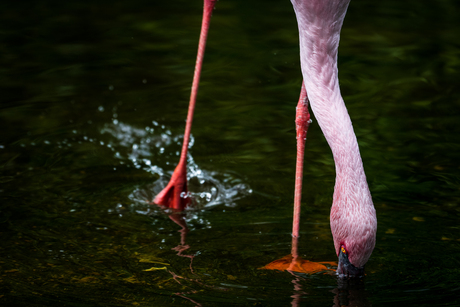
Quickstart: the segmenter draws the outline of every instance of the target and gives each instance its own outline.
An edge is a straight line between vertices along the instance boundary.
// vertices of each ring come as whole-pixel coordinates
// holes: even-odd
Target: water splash
[[[120,159],[129,159],[135,167],[159,175],[159,179],[150,185],[139,187],[130,195],[130,199],[139,203],[150,203],[153,199],[168,183],[174,168],[179,159],[180,149],[182,142],[183,135],[173,136],[170,130],[154,121],[152,127],[136,128],[118,121],[114,120],[112,124],[107,124],[100,132],[104,134],[108,133],[116,139],[109,143],[116,151],[115,156]],[[252,193],[250,187],[241,180],[236,173],[222,173],[201,169],[195,162],[189,152],[187,166],[188,193],[183,197],[192,197],[192,208],[206,208],[221,204],[228,206],[236,206],[236,201]],[[165,171],[156,163],[170,165],[171,170]],[[189,147],[192,147],[194,142],[192,135]]]

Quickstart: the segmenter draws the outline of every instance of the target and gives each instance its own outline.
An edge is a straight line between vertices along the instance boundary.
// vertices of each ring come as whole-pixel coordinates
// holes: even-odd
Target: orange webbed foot
[[[259,269],[275,270],[286,271],[290,271],[308,274],[314,274],[320,272],[326,272],[330,271],[335,272],[335,269],[329,268],[325,265],[332,266],[337,266],[337,262],[315,262],[303,259],[299,257],[294,258],[292,255],[288,255],[280,259],[274,261]]]

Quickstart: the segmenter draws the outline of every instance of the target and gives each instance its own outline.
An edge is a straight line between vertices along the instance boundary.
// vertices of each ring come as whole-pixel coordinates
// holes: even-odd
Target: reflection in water
[[[193,269],[192,265],[193,261],[193,258],[197,255],[188,255],[182,254],[182,253],[190,248],[190,246],[186,244],[186,236],[189,231],[185,219],[185,214],[181,214],[173,213],[169,215],[169,218],[182,228],[178,231],[181,235],[180,244],[174,248],[171,249],[174,250],[178,252],[177,255],[181,257],[191,258],[190,259],[190,269],[193,274]]]
[[[172,221],[181,227],[179,231],[180,235],[180,244],[171,249],[178,252],[177,255],[183,257],[190,258],[190,269],[192,274],[195,274],[193,270],[193,260],[196,255],[191,255],[181,254],[190,248],[190,246],[186,244],[186,236],[189,231],[185,219],[185,214],[173,213],[168,216]],[[190,301],[198,306],[203,306],[185,295],[198,293],[197,291],[192,289],[191,291],[185,292],[178,292],[174,294]],[[173,277],[174,280],[181,285],[182,285],[179,279],[185,279],[170,270],[169,272]]]
[[[190,230],[187,226],[186,218],[186,214],[180,213],[170,213],[169,217],[172,221],[182,228],[178,231],[180,234],[180,244],[171,250],[177,251],[177,255],[181,257],[190,258],[190,263],[189,267],[192,274],[198,277],[198,275],[194,272],[193,267],[193,260],[199,253],[192,255],[182,254],[191,247],[186,243],[186,236]],[[222,287],[218,287],[211,285],[206,284],[198,278],[192,279],[181,276],[170,270],[167,271],[172,275],[173,280],[185,288],[191,288],[187,291],[177,292],[173,294],[188,300],[193,303],[197,306],[202,306],[202,305],[188,296],[189,295],[198,293],[198,290],[194,289],[190,286],[185,285],[181,283],[181,280],[189,281],[202,287],[222,291],[222,290],[227,291],[227,288]]]
[[[330,291],[335,294],[333,301],[333,307],[339,307],[343,306],[364,307],[371,306],[371,304],[367,297],[367,292],[365,291],[363,279],[349,279],[337,278],[337,282],[338,286],[334,290]],[[301,276],[297,273],[293,271],[288,272],[294,277],[292,281],[294,287],[292,297],[291,295],[292,301],[291,306],[300,306],[301,301],[308,293],[303,290],[301,282],[307,280]]]
[[[371,306],[371,304],[367,297],[367,294],[364,287],[365,284],[363,279],[348,279],[338,278],[337,281],[338,283],[338,287],[332,291],[335,295],[334,300],[334,306],[338,307],[343,306],[349,306],[364,307]]]
[[[337,267],[337,262],[314,262],[302,259],[299,255],[298,250],[298,237],[292,237],[292,245],[291,254],[280,259],[274,261],[260,269],[287,271],[293,276],[292,282],[294,286],[292,297],[291,306],[300,306],[301,301],[308,293],[302,289],[302,281],[306,281],[306,274],[325,274],[336,275],[335,269],[328,268],[327,266]],[[364,288],[364,279],[350,278],[345,278],[337,277],[337,288],[331,291],[335,294],[334,301],[334,306],[340,307],[341,306],[371,306]]]
[[[193,290],[186,292],[181,292],[173,293],[176,295],[183,298],[188,300],[193,303],[197,305],[195,306],[202,306],[201,304],[190,298],[185,295],[192,294],[194,294],[198,292],[199,291]],[[169,271],[173,277],[174,280],[179,284],[185,287],[179,280],[179,279],[183,279],[183,277],[176,275],[174,272],[170,271]]]
[[[115,138],[110,144],[116,151],[115,156],[120,159],[129,159],[135,167],[160,176],[154,183],[140,187],[134,190],[129,197],[133,201],[142,204],[152,204],[153,199],[167,184],[173,171],[166,172],[159,166],[153,165],[152,160],[163,162],[167,165],[172,165],[173,161],[169,161],[170,156],[174,159],[180,153],[172,148],[181,144],[181,136],[173,136],[170,130],[154,121],[153,126],[139,129],[115,120],[109,125],[105,125],[101,132],[109,134]],[[189,267],[192,274],[196,275],[193,268],[193,260],[197,254],[185,254],[191,248],[185,241],[190,230],[187,226],[187,220],[196,218],[192,211],[199,209],[206,208],[221,204],[228,206],[235,206],[235,201],[252,193],[252,189],[233,174],[202,170],[194,161],[190,153],[187,157],[187,168],[188,193],[182,196],[191,198],[191,204],[186,213],[179,213],[168,210],[164,211],[174,223],[180,226],[180,244],[171,249],[177,252],[177,256],[191,259]],[[225,290],[225,288],[206,285],[197,278],[192,279],[181,276],[168,269],[174,281],[184,287],[191,288],[187,291],[177,292],[173,294],[188,300],[198,306],[202,305],[188,296],[192,294],[196,294],[198,291],[189,286],[184,285],[180,280],[185,280],[206,288]],[[154,214],[160,210],[155,206],[151,206],[144,210],[135,210],[141,214]],[[193,136],[188,147],[193,146]],[[209,229],[210,221],[204,221]]]
[[[292,271],[290,271],[288,272],[294,276],[294,278],[292,281],[292,282],[294,285],[294,291],[292,296],[290,297],[293,298],[291,305],[291,306],[295,307],[300,306],[300,304],[302,296],[307,294],[308,293],[304,291],[303,292],[302,287],[300,282],[303,278],[297,275]]]

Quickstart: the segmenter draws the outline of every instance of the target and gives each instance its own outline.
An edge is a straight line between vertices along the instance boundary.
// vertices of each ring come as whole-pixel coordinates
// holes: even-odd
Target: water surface
[[[101,0],[85,5],[80,2],[3,2],[0,6],[0,238],[0,303],[10,306],[235,306],[285,306],[294,302],[314,306],[335,305],[386,306],[390,303],[409,306],[451,306],[459,304],[460,200],[459,138],[460,96],[456,89],[460,74],[458,3],[451,0],[433,2],[352,0],[345,22],[339,52],[340,86],[355,128],[378,217],[377,246],[367,266],[367,276],[361,285],[344,285],[328,274],[301,275],[257,269],[290,253],[295,153],[294,113],[301,80],[299,65],[297,27],[290,1],[218,1],[212,21],[193,130],[193,142],[189,158],[191,182],[198,204],[182,216],[189,230],[187,234],[165,211],[147,203],[167,179],[178,160],[195,57],[202,7],[201,1],[149,1],[113,2]],[[300,246],[301,257],[315,261],[335,261],[328,219],[335,177],[334,166],[329,147],[313,117],[307,140]]]

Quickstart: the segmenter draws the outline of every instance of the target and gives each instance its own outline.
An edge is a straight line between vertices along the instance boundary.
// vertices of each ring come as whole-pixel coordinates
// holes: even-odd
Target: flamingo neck
[[[301,66],[308,98],[314,114],[332,151],[336,167],[336,182],[333,203],[331,210],[331,228],[337,255],[342,244],[350,251],[350,260],[353,265],[360,267],[366,263],[375,245],[376,220],[375,212],[366,179],[357,141],[350,118],[341,95],[339,85],[337,63],[337,54],[341,29],[348,5],[350,0],[291,0],[297,17],[299,31]]]
[[[301,63],[305,85],[312,109],[330,147],[334,157],[338,180],[345,180],[351,174],[362,178],[364,171],[359,151],[357,140],[353,130],[352,124],[340,92],[337,65],[337,53],[340,35],[340,31],[349,1],[327,1],[328,5],[315,3],[320,1],[310,1],[292,0],[297,15],[300,37]]]

